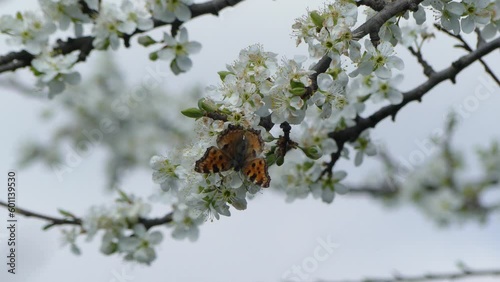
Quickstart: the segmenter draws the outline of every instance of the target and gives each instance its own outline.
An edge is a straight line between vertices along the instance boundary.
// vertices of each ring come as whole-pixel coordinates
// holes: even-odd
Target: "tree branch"
[[[415,56],[422,67],[425,75],[428,77],[429,77],[435,72],[433,69],[427,62],[423,57],[423,56],[420,50],[416,50],[412,47],[408,47],[408,51],[409,50],[411,54]]]
[[[457,74],[477,60],[496,49],[500,48],[500,37],[483,45],[477,49],[453,62],[450,67],[431,75],[428,80],[410,91],[403,93],[404,97],[403,101],[399,104],[395,105],[390,105],[382,108],[367,118],[359,117],[356,120],[356,125],[336,132],[332,132],[328,135],[335,140],[339,148],[343,148],[345,142],[354,142],[364,130],[375,127],[380,121],[390,116],[394,120],[397,113],[408,103],[414,101],[420,101],[425,94],[440,83],[446,80],[454,80]],[[340,154],[336,154],[326,168],[332,169]]]
[[[173,218],[172,220],[173,213],[171,212],[162,217],[149,219],[141,218],[139,218],[139,222],[143,224],[147,230],[155,226],[166,224],[172,222]]]
[[[80,225],[81,227],[82,222],[80,218],[69,219],[59,218],[54,217],[45,215],[39,213],[26,210],[22,208],[16,207],[15,208],[15,213],[20,214],[27,217],[32,217],[46,221],[49,221],[50,225],[50,226],[61,225]],[[8,204],[6,202],[0,201],[0,206],[2,206],[6,208],[8,208]]]
[[[424,0],[401,0],[384,5],[383,9],[352,32],[353,36],[353,39],[358,41],[368,34],[377,34],[384,23],[388,20],[395,16],[408,10],[416,11],[418,8],[418,4]],[[306,89],[306,93],[301,98],[306,98],[312,96],[317,89],[317,83],[316,79],[319,74],[325,72],[328,68],[331,62],[331,58],[326,55],[311,69],[316,72],[310,76],[312,83],[310,87]],[[375,3],[379,0],[369,0],[359,4],[368,5],[368,3]]]
[[[67,54],[79,50],[80,53],[78,61],[85,61],[88,56],[94,48],[92,43],[94,39],[93,35],[77,38],[70,38],[66,41],[58,40],[54,50],[56,53]],[[31,61],[35,58],[35,56],[23,50],[18,52],[12,52],[0,57],[0,73],[16,70],[20,68],[26,67],[31,65]],[[245,0],[213,0],[204,3],[194,4],[190,6],[190,8],[192,15],[192,19],[202,15],[209,14],[217,15],[223,9],[227,7],[233,6]],[[126,45],[132,35],[147,32],[145,31],[137,31],[130,35],[124,35],[123,38]],[[169,24],[167,23],[155,20],[154,25],[155,28]],[[178,21],[170,24],[180,26],[182,23]]]
[[[432,273],[413,276],[404,276],[396,273],[393,277],[383,278],[367,278],[359,280],[344,280],[330,281],[333,282],[397,282],[413,282],[422,281],[445,280],[455,280],[476,277],[487,277],[500,276],[500,269],[492,269],[478,270],[464,269],[460,272],[444,273],[438,273],[434,274]],[[323,282],[327,282],[327,280],[319,280]]]
[[[27,210],[19,207],[15,207],[15,213],[28,217],[31,217],[50,222],[45,227],[45,229],[58,225],[75,225],[82,226],[82,219],[77,217],[72,218],[74,219],[63,218],[59,218],[45,215],[40,213]],[[139,218],[138,222],[143,224],[147,230],[155,226],[166,224],[171,222],[172,220],[173,213],[171,212],[162,217],[156,218],[147,219],[149,218]],[[0,200],[0,205],[8,209],[8,203]]]
[[[364,5],[369,7],[376,11],[380,11],[385,7],[386,3],[384,0],[360,0],[356,2],[356,5],[359,6]]]
[[[471,53],[473,49],[470,46],[460,34],[458,35],[453,34],[448,31],[444,29],[440,26],[436,24],[433,24],[436,28],[449,36],[454,38],[460,41],[463,44],[458,46]],[[484,60],[480,59],[479,61],[483,66],[486,72],[487,73],[494,79],[496,83],[500,86],[500,81],[489,67]],[[478,38],[478,43],[481,42],[481,44],[478,44],[478,47],[483,44],[485,44],[480,41],[481,39],[479,35]]]
[[[387,21],[393,17],[408,10],[415,11],[418,9],[418,5],[424,0],[402,0],[398,1],[392,2],[390,4],[386,4],[381,11],[374,16],[368,20],[354,31],[353,32],[353,39],[358,40],[362,38],[368,34],[378,33],[382,25]]]
[[[379,186],[381,187],[376,187],[365,185],[367,186],[358,186],[356,187],[348,185],[346,186],[349,187],[349,193],[346,195],[368,195],[377,198],[382,197],[389,197],[396,196],[399,192],[400,191],[399,187],[391,187],[384,185]]]

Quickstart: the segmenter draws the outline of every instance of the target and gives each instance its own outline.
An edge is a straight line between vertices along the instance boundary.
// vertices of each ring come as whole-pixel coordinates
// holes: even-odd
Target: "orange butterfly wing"
[[[264,143],[260,135],[260,131],[258,131],[253,129],[249,129],[244,132],[244,137],[246,144],[246,149],[245,156],[247,160],[250,159],[254,158],[262,153],[264,148]]]
[[[265,159],[255,157],[262,153],[264,148],[264,143],[260,135],[260,131],[252,129],[245,129],[239,125],[231,125],[221,133],[217,139],[217,144],[218,148],[214,146],[208,148],[203,157],[196,161],[195,166],[195,171],[201,173],[215,173],[229,170],[230,169],[241,170],[247,179],[257,185],[264,187],[269,187],[270,181],[267,165]]]
[[[232,161],[230,157],[220,149],[214,146],[210,146],[206,151],[203,157],[196,161],[195,166],[195,171],[201,173],[213,173],[230,170],[232,166],[231,163]]]
[[[266,162],[263,158],[256,158],[246,162],[242,169],[243,174],[247,177],[248,180],[255,184],[265,188],[269,187],[271,179],[268,173],[268,168]]]
[[[226,153],[229,157],[234,158],[237,154],[241,144],[245,133],[245,130],[241,126],[237,126],[229,125],[229,127],[220,134],[217,139],[217,146]]]

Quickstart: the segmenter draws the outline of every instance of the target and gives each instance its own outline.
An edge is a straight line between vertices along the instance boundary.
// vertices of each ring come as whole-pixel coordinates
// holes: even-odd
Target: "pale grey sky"
[[[60,248],[60,234],[55,228],[47,232],[39,230],[44,222],[35,219],[20,218],[18,234],[18,275],[7,274],[5,265],[0,266],[0,280],[12,282],[120,281],[117,277],[125,271],[130,281],[206,281],[210,282],[249,281],[279,281],[284,273],[314,255],[319,240],[330,238],[339,246],[310,274],[310,279],[361,278],[367,276],[387,276],[396,271],[405,274],[417,274],[429,271],[439,272],[456,270],[455,263],[461,259],[472,267],[488,268],[500,266],[500,227],[498,215],[487,227],[470,224],[443,229],[438,228],[414,208],[388,209],[372,199],[347,195],[337,197],[331,206],[310,198],[286,204],[282,196],[264,190],[243,212],[233,211],[231,217],[203,224],[198,242],[176,241],[169,236],[170,230],[164,229],[165,238],[158,252],[158,259],[149,267],[125,263],[117,256],[102,256],[98,250],[100,243],[97,237],[92,243],[81,243],[83,255],[74,257],[67,248]],[[254,43],[262,43],[266,49],[290,58],[305,51],[304,47],[297,49],[290,36],[293,19],[306,12],[303,1],[277,0],[252,0],[223,11],[219,17],[205,16],[187,24],[190,38],[204,44],[201,53],[193,57],[194,65],[192,71],[178,77],[170,75],[163,86],[171,92],[184,90],[194,82],[204,85],[217,83],[217,72],[235,59],[240,49]],[[110,200],[110,195],[103,193],[104,179],[103,154],[99,150],[88,158],[60,183],[51,170],[39,165],[18,171],[19,179],[18,205],[54,216],[57,208],[67,209],[79,215],[84,214],[88,206]],[[423,103],[412,103],[399,114],[396,123],[384,121],[373,131],[373,135],[385,141],[394,156],[405,159],[418,148],[415,142],[427,138],[433,130],[443,125],[443,116],[451,106],[463,103],[479,85],[481,77],[488,79],[478,63],[459,74],[457,86],[446,81],[424,97]],[[39,120],[39,111],[52,101],[42,101],[28,98],[8,89],[2,89],[0,106],[1,126],[0,172],[3,178],[8,170],[15,167],[15,154],[21,140],[34,136],[45,138],[52,128]],[[500,138],[497,119],[500,93],[497,87],[495,92],[461,123],[456,135],[455,146],[471,152],[476,145],[486,145],[491,138]],[[121,49],[116,56],[130,80],[139,82],[147,67],[156,67],[141,47]],[[447,66],[463,52],[448,48],[453,42],[441,35],[423,51],[436,70]],[[420,68],[404,50],[398,49],[399,54],[405,59],[407,76],[403,88],[408,89],[424,81]],[[125,189],[140,194],[142,190],[159,188],[152,183],[149,170],[135,173],[128,179]],[[361,168],[354,168],[352,162],[342,161],[337,164],[349,172],[349,182],[360,182],[379,165],[370,159]],[[37,7],[34,0],[25,0],[21,6],[17,0],[2,3],[2,15]],[[93,53],[89,64],[78,66],[84,75],[91,71]],[[1,40],[0,54],[5,54],[10,48]],[[491,62],[499,62],[499,53],[486,57]],[[318,7],[323,1],[306,1],[311,8]],[[1,227],[4,225],[6,212],[0,208]],[[6,244],[1,241],[0,254],[5,254]],[[24,77],[32,76],[24,70],[17,73]],[[500,65],[490,64],[499,75]],[[1,190],[0,198],[5,199],[5,191]]]

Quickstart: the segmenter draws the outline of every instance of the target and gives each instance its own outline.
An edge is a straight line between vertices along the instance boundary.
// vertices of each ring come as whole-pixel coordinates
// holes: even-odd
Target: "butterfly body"
[[[248,180],[263,187],[269,187],[270,179],[267,168],[266,160],[257,156],[263,152],[264,143],[260,135],[260,131],[249,129],[245,129],[241,126],[229,125],[228,129],[222,132],[217,139],[217,146],[212,146],[207,149],[203,157],[196,161],[195,168],[195,172],[206,173],[215,173],[225,171],[232,169],[236,171],[241,171]]]

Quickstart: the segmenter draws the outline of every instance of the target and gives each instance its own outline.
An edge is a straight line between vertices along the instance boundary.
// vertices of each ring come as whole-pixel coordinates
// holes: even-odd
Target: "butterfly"
[[[264,143],[260,135],[260,131],[252,129],[246,129],[239,125],[234,125],[230,124],[227,129],[222,132],[217,139],[217,147],[213,146],[209,147],[204,154],[195,164],[195,171],[201,173],[215,173],[225,171],[232,169],[236,171],[242,171],[246,178],[253,183],[262,187],[269,187],[271,178],[268,173],[268,169],[267,164],[264,158],[258,157],[263,151]]]

